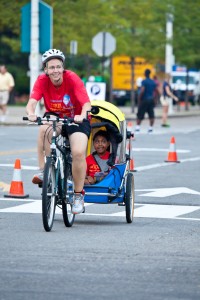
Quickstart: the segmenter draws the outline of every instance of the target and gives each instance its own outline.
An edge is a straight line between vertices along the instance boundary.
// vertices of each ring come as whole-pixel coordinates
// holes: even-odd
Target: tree
[[[165,58],[166,30],[166,14],[169,13],[173,14],[174,20],[173,26],[174,30],[173,41],[167,41],[172,43],[176,60],[180,64],[184,64],[188,67],[196,67],[200,68],[200,60],[199,51],[200,37],[199,33],[200,29],[200,4],[199,0],[188,1],[184,0],[168,0],[164,1],[156,0],[80,0],[45,0],[53,9],[53,47],[62,49],[69,60],[70,56],[70,40],[78,40],[78,69],[81,73],[87,66],[88,72],[93,66],[97,67],[98,58],[91,48],[91,42],[93,37],[100,31],[108,31],[117,39],[117,48],[115,54],[124,54],[134,56],[142,56],[154,63],[159,62],[164,63]],[[28,54],[20,52],[21,45],[20,36],[21,9],[28,1],[22,0],[18,1],[4,0],[0,0],[0,63],[5,63],[10,65],[17,64],[18,68],[24,72],[28,70]]]

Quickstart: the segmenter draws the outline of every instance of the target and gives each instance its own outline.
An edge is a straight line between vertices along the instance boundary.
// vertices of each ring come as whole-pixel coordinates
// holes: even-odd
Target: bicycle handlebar
[[[30,122],[34,123],[38,123],[38,125],[42,125],[42,121],[47,121],[47,122],[51,121],[62,122],[65,124],[69,124],[74,122],[74,118],[61,118],[58,116],[57,116],[53,118],[50,117],[50,116],[47,116],[43,117],[36,117],[38,118],[34,121],[32,122],[31,120]],[[100,109],[96,107],[92,107],[91,111],[90,111],[87,111],[87,118],[82,119],[84,120],[88,120],[89,118],[88,116],[90,112],[94,113],[92,114],[98,114],[99,110]],[[29,121],[29,120],[28,117],[22,117],[22,120],[25,121]]]
[[[69,124],[74,122],[74,119],[72,118],[63,118],[57,117],[53,118],[46,116],[48,117],[37,117],[37,119],[33,122],[31,123],[38,123],[38,125],[41,125],[42,123],[42,121],[46,121],[49,122],[49,121],[53,122],[57,121],[55,122],[61,122],[65,124]],[[23,117],[22,120],[25,121],[29,121],[28,117]]]

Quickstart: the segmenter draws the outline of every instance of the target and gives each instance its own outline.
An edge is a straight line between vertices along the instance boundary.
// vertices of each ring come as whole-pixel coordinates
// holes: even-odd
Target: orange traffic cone
[[[171,136],[171,140],[169,149],[167,161],[166,159],[165,162],[174,162],[178,163],[181,161],[178,161],[176,150],[175,141],[174,135],[172,138]]]
[[[128,121],[127,126],[127,130],[131,132],[133,131],[133,122],[132,121]]]
[[[130,159],[129,165],[130,171],[135,172],[137,171],[134,169],[134,159],[132,159],[134,158]]]
[[[133,150],[131,146],[130,157],[129,166],[129,170],[133,172],[134,172],[138,171],[133,168],[135,167],[133,155]]]
[[[29,197],[29,195],[25,195],[24,192],[23,183],[21,177],[21,163],[19,159],[16,159],[14,169],[13,178],[11,183],[10,190],[9,194],[4,195],[4,197],[21,198],[25,198]]]

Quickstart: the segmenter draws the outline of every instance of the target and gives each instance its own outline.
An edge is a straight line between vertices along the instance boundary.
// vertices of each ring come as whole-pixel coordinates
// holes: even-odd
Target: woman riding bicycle
[[[89,122],[87,119],[87,111],[91,111],[91,106],[90,101],[83,83],[77,74],[69,70],[64,70],[65,55],[59,50],[55,49],[50,49],[43,54],[42,59],[45,74],[39,75],[34,85],[28,102],[26,108],[28,119],[33,122],[38,118],[35,112],[38,101],[40,101],[43,97],[46,112],[55,114],[62,118],[66,116],[67,117],[74,118],[74,123],[67,127],[64,133],[68,135],[70,143],[72,155],[72,173],[74,181],[74,195],[72,211],[75,215],[83,211],[84,203],[84,193],[83,188],[86,171],[86,163],[85,156],[88,139],[91,130]],[[44,124],[46,125],[40,126],[38,140],[38,156],[40,173],[33,176],[32,182],[36,184],[43,183],[44,158],[50,154],[50,146],[47,135],[46,133],[51,126],[50,124]],[[61,128],[58,128],[58,133],[61,133]]]

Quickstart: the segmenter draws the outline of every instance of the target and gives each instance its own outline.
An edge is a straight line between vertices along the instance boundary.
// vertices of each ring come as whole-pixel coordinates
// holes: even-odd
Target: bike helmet
[[[65,56],[64,55],[60,50],[56,49],[49,49],[49,50],[45,52],[42,56],[42,62],[44,66],[45,66],[48,61],[52,59],[57,58],[61,60],[62,60],[63,64],[65,60]]]

